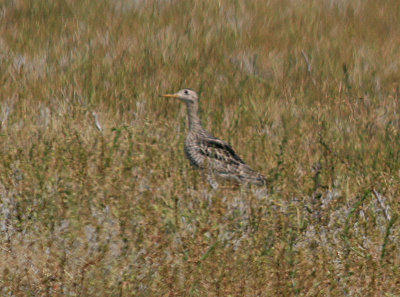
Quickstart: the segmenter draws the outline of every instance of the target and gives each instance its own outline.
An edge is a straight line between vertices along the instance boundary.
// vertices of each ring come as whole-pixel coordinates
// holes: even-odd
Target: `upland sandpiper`
[[[183,89],[174,94],[166,94],[161,96],[165,97],[178,99],[186,103],[188,113],[189,131],[185,141],[184,149],[187,157],[192,165],[196,168],[204,171],[208,174],[230,180],[236,183],[245,184],[265,185],[266,181],[265,177],[252,169],[239,157],[228,143],[215,137],[202,127],[198,112],[199,108],[199,102],[197,93],[190,89]]]

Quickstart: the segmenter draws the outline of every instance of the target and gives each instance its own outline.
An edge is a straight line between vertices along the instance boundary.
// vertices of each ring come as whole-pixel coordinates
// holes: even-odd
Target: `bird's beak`
[[[174,98],[179,98],[179,96],[175,94],[164,94],[162,95],[161,96],[161,97]]]

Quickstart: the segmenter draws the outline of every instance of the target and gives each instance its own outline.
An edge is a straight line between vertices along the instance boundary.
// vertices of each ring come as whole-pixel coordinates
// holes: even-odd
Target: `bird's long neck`
[[[189,124],[189,131],[192,131],[203,130],[199,116],[198,109],[198,104],[196,103],[187,103],[188,116]]]

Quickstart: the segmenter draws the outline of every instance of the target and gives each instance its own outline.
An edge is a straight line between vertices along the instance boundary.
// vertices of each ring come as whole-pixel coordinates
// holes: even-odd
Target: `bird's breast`
[[[193,166],[200,169],[204,167],[204,156],[203,156],[199,153],[200,147],[196,140],[188,137],[185,142],[184,150],[186,156],[189,160],[192,166]]]

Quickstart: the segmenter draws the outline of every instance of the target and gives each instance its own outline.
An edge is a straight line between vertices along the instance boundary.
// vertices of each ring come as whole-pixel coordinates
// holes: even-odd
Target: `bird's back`
[[[205,130],[203,128],[201,131],[191,132],[190,131],[185,141],[185,153],[190,162],[195,168],[204,169],[219,177],[241,183],[246,183],[262,185],[265,184],[265,177],[252,169],[239,157],[229,144],[213,136]]]

